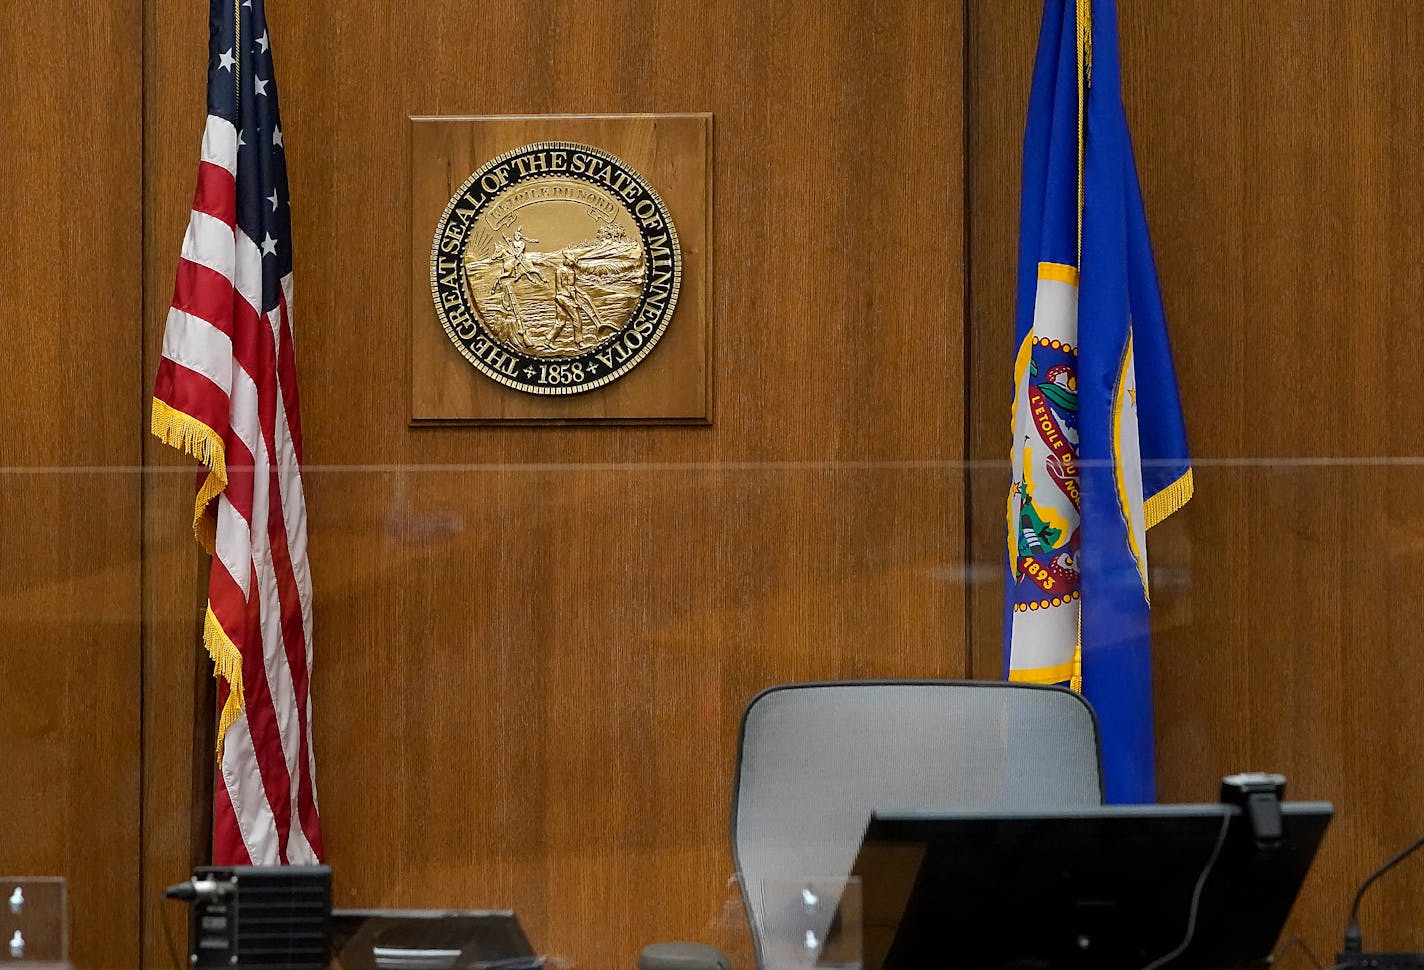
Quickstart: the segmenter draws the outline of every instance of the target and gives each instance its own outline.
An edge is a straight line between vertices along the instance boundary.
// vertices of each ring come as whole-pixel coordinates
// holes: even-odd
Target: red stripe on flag
[[[253,513],[256,472],[254,466],[254,459],[243,442],[234,435],[229,439],[228,486],[225,494],[234,509],[250,527]]]
[[[292,677],[299,734],[297,807],[300,815],[315,815],[315,807],[311,797],[312,781],[310,777],[308,708],[309,674],[306,662],[306,643],[303,611],[290,554],[289,539],[283,514],[282,497],[279,469],[275,464],[271,469],[270,486],[274,499],[269,506],[269,534],[271,542],[271,553],[280,604],[281,629],[287,663]]]
[[[252,858],[248,851],[226,783],[220,769],[216,772],[214,799],[213,862],[216,865],[252,865]],[[225,705],[229,692],[227,683],[220,683],[217,702],[219,711]]]
[[[200,162],[193,211],[204,213],[220,220],[232,228],[236,223],[236,185],[234,175],[220,166],[209,162]]]
[[[306,735],[303,739],[301,787],[299,793],[299,824],[318,861],[325,857],[318,811],[315,799],[315,789],[311,775],[310,736]]]
[[[234,354],[254,382],[258,392],[258,419],[268,459],[268,520],[265,524],[278,602],[269,606],[277,610],[282,641],[281,648],[292,680],[295,711],[297,726],[298,802],[304,789],[310,786],[306,761],[308,673],[306,663],[306,647],[301,606],[290,559],[288,539],[284,517],[280,450],[277,445],[276,422],[287,420],[287,414],[277,408],[277,355],[274,335],[268,318],[253,313],[250,306],[236,307],[241,324],[238,329],[243,339],[234,343]],[[291,820],[292,803],[288,803],[279,811],[281,851],[285,862]],[[292,778],[287,771],[283,750],[282,774],[287,783],[285,790],[290,798]],[[266,650],[278,650],[278,644],[264,644]],[[262,526],[254,520],[253,529]],[[268,787],[269,799],[274,789]]]
[[[267,331],[270,343],[270,329],[266,322],[246,299],[234,289],[231,293],[231,312],[233,320],[233,357],[261,389],[260,375],[262,370],[261,358],[263,331]]]
[[[217,271],[186,259],[180,259],[178,266],[173,307],[197,317],[207,322],[230,338],[233,332],[233,308],[234,292],[230,281]]]
[[[286,297],[284,292],[279,299],[279,313],[278,376],[294,451],[299,465],[303,462],[302,435],[300,417],[300,401],[296,376],[294,346]]]
[[[236,635],[244,628],[247,609],[247,596],[218,557],[214,557],[210,567],[208,598],[209,606],[219,623],[237,646]]]
[[[169,358],[161,358],[155,381],[154,398],[166,404],[171,408],[189,416],[205,425],[224,441],[229,437],[229,400],[223,390],[206,377]]]
[[[308,673],[306,665],[306,648],[303,616],[288,546],[288,538],[279,501],[274,501],[269,508],[269,529],[272,559],[277,585],[283,643],[287,661],[292,677],[300,739],[299,748],[299,773],[305,775],[306,760]],[[271,477],[271,485],[274,496],[280,498],[277,469],[273,467]]]
[[[264,651],[265,645],[261,635],[260,600],[256,567],[250,573],[250,591],[241,640],[234,638],[242,654],[247,724],[260,769],[261,777],[269,808],[274,817],[278,838],[278,853],[281,864],[287,864],[286,847],[292,819],[290,813],[290,778],[286,769],[277,717],[266,672]]]
[[[292,592],[296,606],[295,625],[297,636],[288,640],[288,651],[293,670],[301,728],[299,763],[298,813],[301,827],[309,845],[319,859],[324,855],[313,779],[311,775],[311,727],[309,721],[309,689],[310,671],[306,664],[307,647],[301,604],[296,582],[293,577]],[[280,293],[278,306],[277,355],[278,377],[289,435],[298,466],[296,484],[300,485],[300,465],[303,459],[303,450],[299,395],[295,367],[295,352],[288,304],[285,290]],[[301,649],[299,654],[294,649],[294,644]]]

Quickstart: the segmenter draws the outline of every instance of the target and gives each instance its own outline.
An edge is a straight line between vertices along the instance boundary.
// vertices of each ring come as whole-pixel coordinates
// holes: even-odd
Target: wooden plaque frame
[[[411,425],[615,423],[619,424],[711,424],[712,412],[711,212],[712,193],[712,116],[708,113],[583,116],[410,117],[409,152],[410,204],[410,321],[409,412]],[[638,171],[660,194],[677,229],[682,253],[682,280],[675,311],[659,343],[638,366],[616,381],[590,391],[564,396],[531,394],[501,385],[474,368],[447,338],[431,296],[430,251],[435,229],[451,197],[478,166],[506,151],[537,141],[569,141],[589,144],[614,154]]]

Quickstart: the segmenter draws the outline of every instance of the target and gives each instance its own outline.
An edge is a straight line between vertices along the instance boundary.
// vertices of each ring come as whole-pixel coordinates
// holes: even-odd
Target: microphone
[[[187,881],[166,887],[163,893],[165,899],[176,899],[189,902],[199,899],[209,900],[228,893],[232,891],[230,884],[221,883],[210,878],[206,879],[193,878]]]
[[[1367,889],[1379,878],[1424,845],[1423,835],[1389,859],[1365,879],[1357,891],[1352,902],[1342,950],[1337,959],[1337,963],[1345,967],[1355,966],[1363,956],[1362,937],[1358,920],[1358,911],[1361,900]],[[1369,965],[1384,968],[1395,966],[1420,966],[1418,954],[1368,954]]]

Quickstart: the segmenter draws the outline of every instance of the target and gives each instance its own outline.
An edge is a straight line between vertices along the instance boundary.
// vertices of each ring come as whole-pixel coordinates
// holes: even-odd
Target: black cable
[[[1359,888],[1352,902],[1344,941],[1343,952],[1348,954],[1359,953],[1362,949],[1362,942],[1358,919],[1358,911],[1364,893],[1374,882],[1400,862],[1424,845],[1424,836],[1422,836],[1398,852],[1372,873]]]
[[[1182,942],[1170,952],[1146,965],[1142,970],[1157,970],[1184,952],[1193,940],[1201,895],[1205,884],[1225,843],[1232,813],[1224,809],[1220,829],[1214,846],[1195,884],[1190,905],[1186,930]]]
[[[1284,948],[1288,948],[1293,945],[1300,949],[1306,956],[1316,970],[1325,970],[1323,965],[1301,936],[1295,936],[1285,941]]]

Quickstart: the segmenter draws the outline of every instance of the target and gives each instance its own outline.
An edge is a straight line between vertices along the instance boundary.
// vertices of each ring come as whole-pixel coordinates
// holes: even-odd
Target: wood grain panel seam
[[[962,168],[961,179],[962,201],[961,234],[962,256],[962,392],[961,457],[964,461],[961,474],[962,490],[962,550],[965,581],[961,587],[964,633],[963,678],[975,680],[975,611],[972,607],[972,588],[978,572],[972,568],[974,561],[974,483],[972,479],[973,457],[973,349],[974,341],[972,247],[974,168],[972,164],[972,120],[975,108],[972,87],[974,46],[971,42],[972,0],[962,0],[961,29],[961,108]]]
[[[148,762],[146,703],[148,644],[147,601],[148,580],[144,560],[148,521],[146,463],[144,459],[147,430],[147,412],[143,406],[145,378],[151,364],[145,327],[149,295],[147,258],[150,226],[148,218],[150,185],[149,172],[149,73],[151,62],[150,0],[141,0],[139,14],[140,51],[139,68],[139,269],[137,329],[140,359],[136,415],[139,424],[138,543],[138,682],[137,686],[138,742],[137,854],[139,899],[137,927],[137,949],[139,966],[146,964],[147,940],[144,901],[150,897],[151,872],[146,864],[146,825]]]

